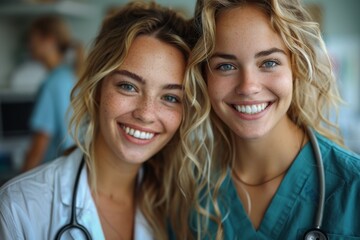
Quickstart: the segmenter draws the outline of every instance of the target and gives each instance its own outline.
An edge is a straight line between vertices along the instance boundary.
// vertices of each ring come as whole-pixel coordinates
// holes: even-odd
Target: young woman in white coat
[[[175,12],[155,4],[131,3],[112,14],[104,22],[87,59],[85,70],[72,93],[73,114],[70,127],[77,145],[77,149],[53,162],[29,172],[7,183],[0,191],[0,239],[53,239],[57,237],[64,239],[167,239],[167,228],[180,229],[176,214],[179,209],[173,207],[182,204],[181,194],[176,182],[182,158],[173,149],[179,143],[178,129],[182,121],[182,113],[187,110],[182,103],[183,95],[183,79],[189,51],[187,37],[191,35],[186,21]],[[71,222],[72,214],[82,230],[75,229],[73,224],[68,231],[61,232]]]

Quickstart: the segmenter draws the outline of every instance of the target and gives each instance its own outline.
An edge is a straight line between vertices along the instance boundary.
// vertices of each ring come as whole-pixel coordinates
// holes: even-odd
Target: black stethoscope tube
[[[72,197],[71,214],[70,222],[62,227],[60,228],[55,237],[55,240],[60,240],[63,234],[67,231],[71,229],[77,229],[81,231],[84,235],[87,240],[92,240],[92,238],[90,234],[86,228],[82,225],[78,223],[76,216],[76,207],[77,193],[79,182],[80,177],[82,169],[84,166],[85,162],[84,158],[82,158],[76,177],[73,189]]]
[[[312,129],[308,126],[306,128],[312,146],[316,161],[317,169],[318,180],[319,190],[318,209],[317,209],[315,221],[315,227],[307,231],[304,235],[304,240],[312,240],[316,239],[321,240],[327,240],[328,238],[326,233],[322,230],[321,229],[323,217],[324,210],[325,196],[325,177],[322,156],[317,139]]]

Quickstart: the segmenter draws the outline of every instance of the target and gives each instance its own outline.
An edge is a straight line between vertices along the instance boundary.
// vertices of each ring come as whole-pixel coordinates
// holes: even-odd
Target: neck
[[[137,176],[139,169],[141,165],[127,163],[118,158],[112,151],[106,147],[106,143],[100,138],[98,138],[95,145],[95,159],[96,177],[97,193],[110,199],[114,200],[115,202],[132,201],[134,197],[135,188],[137,183]]]
[[[305,140],[304,137],[304,131],[296,126],[289,118],[284,118],[274,129],[265,136],[258,139],[246,139],[236,138],[235,141],[237,151],[233,169],[238,177],[242,181],[251,185],[256,185],[267,181],[277,176],[283,175],[287,170],[295,159],[298,153],[302,147]]]

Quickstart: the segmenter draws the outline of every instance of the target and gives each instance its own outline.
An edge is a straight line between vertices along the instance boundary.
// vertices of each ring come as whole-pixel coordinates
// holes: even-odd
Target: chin
[[[232,131],[233,132],[240,138],[244,140],[256,140],[265,136],[267,133],[266,129],[260,128],[262,129],[255,129],[248,127],[244,127],[240,128],[233,128]]]
[[[126,155],[122,154],[120,154],[124,157],[119,157],[119,159],[123,159],[125,163],[126,162],[130,164],[142,164],[150,159],[154,155],[150,153],[143,153],[139,154],[139,151],[131,153],[127,152]]]

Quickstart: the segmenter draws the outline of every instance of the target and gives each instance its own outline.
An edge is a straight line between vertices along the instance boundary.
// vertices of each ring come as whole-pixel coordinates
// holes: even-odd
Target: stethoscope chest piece
[[[323,231],[317,228],[315,228],[308,230],[304,235],[304,240],[328,240],[327,234]]]

